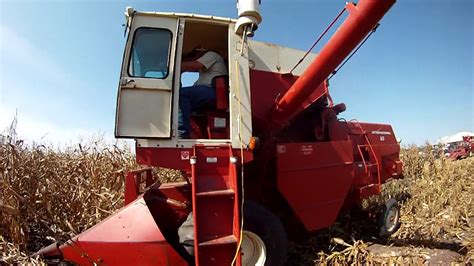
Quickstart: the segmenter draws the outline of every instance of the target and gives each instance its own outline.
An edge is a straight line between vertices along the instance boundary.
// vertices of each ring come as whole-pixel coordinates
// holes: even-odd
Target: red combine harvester
[[[474,137],[472,136],[462,136],[462,141],[458,143],[453,147],[449,150],[448,149],[447,157],[452,160],[457,160],[469,157],[474,156]]]
[[[126,178],[125,206],[107,219],[63,244],[54,244],[38,252],[45,257],[59,257],[79,264],[202,265],[283,265],[286,259],[287,241],[298,229],[309,233],[332,225],[341,211],[350,208],[370,196],[380,194],[382,184],[392,178],[402,178],[402,163],[399,158],[400,147],[390,125],[338,120],[338,115],[346,109],[344,104],[333,105],[328,88],[328,78],[371,34],[396,0],[360,0],[358,4],[348,3],[336,19],[348,11],[346,19],[317,55],[250,39],[261,20],[258,0],[238,2],[239,19],[175,13],[138,12],[128,7],[126,13],[128,34],[119,84],[115,133],[117,138],[132,138],[136,140],[136,157],[139,164],[149,167],[163,167],[182,170],[186,175],[186,182],[159,184],[149,168],[132,172]],[[178,125],[182,56],[199,45],[216,52],[226,60],[229,74],[215,79],[216,103],[191,115],[192,131],[190,139],[179,138]],[[388,235],[397,230],[399,211],[395,201],[390,200],[382,212],[380,234]]]

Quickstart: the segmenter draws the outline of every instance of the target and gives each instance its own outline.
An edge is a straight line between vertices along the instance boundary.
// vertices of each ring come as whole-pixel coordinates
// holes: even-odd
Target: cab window
[[[135,31],[128,71],[129,76],[134,77],[163,79],[167,77],[169,72],[169,62],[172,38],[172,34],[169,30],[152,28],[140,28]]]

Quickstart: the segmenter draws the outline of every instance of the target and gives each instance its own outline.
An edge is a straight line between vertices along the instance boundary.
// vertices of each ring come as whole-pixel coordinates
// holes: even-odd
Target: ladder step
[[[222,237],[207,241],[200,243],[199,242],[199,246],[209,246],[220,245],[235,244],[237,243],[237,239],[234,235],[230,235],[228,236]]]
[[[372,163],[374,164],[366,164],[366,166],[371,167],[371,166],[375,166],[379,165],[376,163]]]
[[[204,192],[200,192],[196,193],[196,196],[201,197],[219,196],[232,196],[235,194],[234,190],[230,189],[226,189],[228,190],[219,190]]]

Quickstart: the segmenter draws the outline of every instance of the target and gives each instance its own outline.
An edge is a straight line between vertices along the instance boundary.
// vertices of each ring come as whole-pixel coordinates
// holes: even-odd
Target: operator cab
[[[211,100],[203,104],[191,113],[191,139],[230,139],[229,110],[229,81],[228,71],[229,67],[228,62],[228,24],[222,24],[208,23],[198,20],[185,20],[185,27],[181,61],[185,61],[185,55],[192,53],[194,47],[203,47],[208,51],[216,52],[223,59],[226,64],[226,69],[225,74],[214,77],[211,84],[216,96],[216,100]],[[192,86],[199,76],[197,73],[194,75],[184,71],[181,76],[182,87],[187,86]],[[183,83],[188,81],[188,85]]]
[[[118,92],[115,133],[116,138],[135,138],[139,147],[191,147],[198,143],[213,145],[221,143],[231,143],[234,148],[241,148],[241,138],[245,144],[250,140],[252,131],[250,97],[248,51],[246,46],[242,46],[242,36],[234,32],[236,21],[232,19],[188,14],[145,12],[138,12],[128,7],[126,14],[128,34],[124,55]],[[191,114],[191,139],[181,138],[178,129],[181,117],[179,105],[180,88],[184,86],[191,86],[198,75],[182,74],[181,65],[183,57],[199,45],[220,55],[227,65],[228,74],[215,77],[212,82],[216,95],[216,100],[201,106]]]

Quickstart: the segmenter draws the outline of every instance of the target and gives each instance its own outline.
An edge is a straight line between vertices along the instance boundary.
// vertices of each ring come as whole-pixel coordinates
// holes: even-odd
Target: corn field
[[[443,158],[436,158],[429,145],[424,148],[412,147],[404,149],[402,155],[405,179],[385,183],[382,196],[368,199],[358,210],[348,213],[342,213],[334,225],[314,235],[290,242],[289,265],[342,264],[404,264],[423,263],[425,258],[416,248],[422,247],[453,250],[461,255],[458,262],[467,263],[474,258],[473,205],[474,186],[473,182],[474,158],[457,161],[449,161]],[[45,264],[40,259],[31,256],[37,249],[54,241],[63,241],[97,223],[122,206],[125,175],[129,170],[137,168],[134,156],[127,148],[107,144],[99,138],[87,141],[61,149],[46,145],[28,144],[19,139],[14,132],[10,132],[0,141],[0,249],[1,257],[0,262],[11,264],[22,263]],[[383,240],[376,237],[374,225],[368,223],[365,215],[389,197],[395,197],[401,205],[401,228],[389,239]],[[370,250],[373,244],[402,247],[407,247],[407,251],[395,256],[377,256]],[[174,171],[159,168],[156,173],[162,182],[173,181],[180,176]]]

